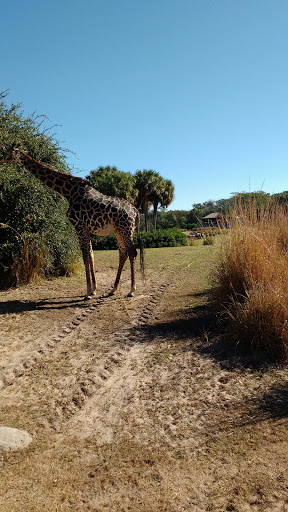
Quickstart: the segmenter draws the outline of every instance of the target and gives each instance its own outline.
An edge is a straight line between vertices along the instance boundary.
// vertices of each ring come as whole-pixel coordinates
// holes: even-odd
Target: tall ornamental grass
[[[247,346],[253,350],[264,350],[274,360],[282,360],[287,361],[288,357],[288,219],[287,208],[273,203],[261,207],[252,201],[244,206],[238,203],[230,213],[227,220],[227,229],[223,238],[222,250],[216,271],[215,279],[216,283],[215,294],[218,305],[229,314],[228,325],[232,338],[242,345]]]

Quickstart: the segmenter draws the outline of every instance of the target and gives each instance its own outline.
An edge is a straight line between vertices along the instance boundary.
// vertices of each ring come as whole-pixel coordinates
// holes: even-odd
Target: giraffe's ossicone
[[[136,227],[140,227],[140,216],[138,210],[126,200],[104,195],[98,191],[86,180],[56,171],[35,160],[19,149],[13,148],[1,158],[1,163],[17,163],[25,168],[49,187],[64,196],[69,201],[69,208],[67,214],[77,233],[79,240],[86,272],[87,292],[86,299],[96,294],[96,279],[94,265],[94,259],[90,237],[90,233],[102,236],[115,232],[119,250],[119,264],[116,279],[111,294],[116,292],[124,265],[129,256],[131,271],[131,288],[129,296],[133,295],[136,288],[135,277],[135,263],[137,252],[133,240],[133,234]],[[143,248],[140,247],[141,254],[143,259]]]

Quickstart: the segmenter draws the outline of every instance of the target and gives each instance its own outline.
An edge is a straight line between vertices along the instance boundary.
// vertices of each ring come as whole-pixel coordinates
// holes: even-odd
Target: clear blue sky
[[[0,58],[1,90],[9,89],[8,103],[23,103],[25,113],[47,114],[52,124],[62,125],[55,130],[62,146],[74,151],[78,157],[68,156],[68,164],[79,169],[78,175],[83,176],[100,165],[116,165],[120,170],[134,172],[138,169],[154,169],[175,184],[176,198],[169,209],[190,209],[193,203],[229,197],[231,192],[262,190],[271,193],[288,189],[288,0],[51,0],[44,2],[37,0],[6,0],[1,4]]]

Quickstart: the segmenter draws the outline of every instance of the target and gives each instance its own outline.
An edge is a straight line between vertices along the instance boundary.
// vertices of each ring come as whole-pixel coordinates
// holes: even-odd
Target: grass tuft
[[[216,270],[215,283],[215,296],[217,305],[228,313],[230,318],[229,327],[234,339],[250,348],[264,350],[274,360],[280,359],[287,360],[288,356],[288,248],[288,218],[287,211],[284,207],[274,203],[269,204],[260,208],[254,201],[243,206],[240,201],[230,213],[228,221],[228,228],[223,239],[221,256]]]

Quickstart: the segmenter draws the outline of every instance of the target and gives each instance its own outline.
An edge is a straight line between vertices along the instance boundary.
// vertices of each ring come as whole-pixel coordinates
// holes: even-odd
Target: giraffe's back
[[[100,193],[92,187],[89,186],[85,191],[81,200],[79,206],[75,205],[74,210],[78,208],[78,216],[85,222],[91,233],[102,236],[112,233],[114,231],[130,237],[134,233],[136,218],[138,214],[138,210],[126,200],[105,195]]]

